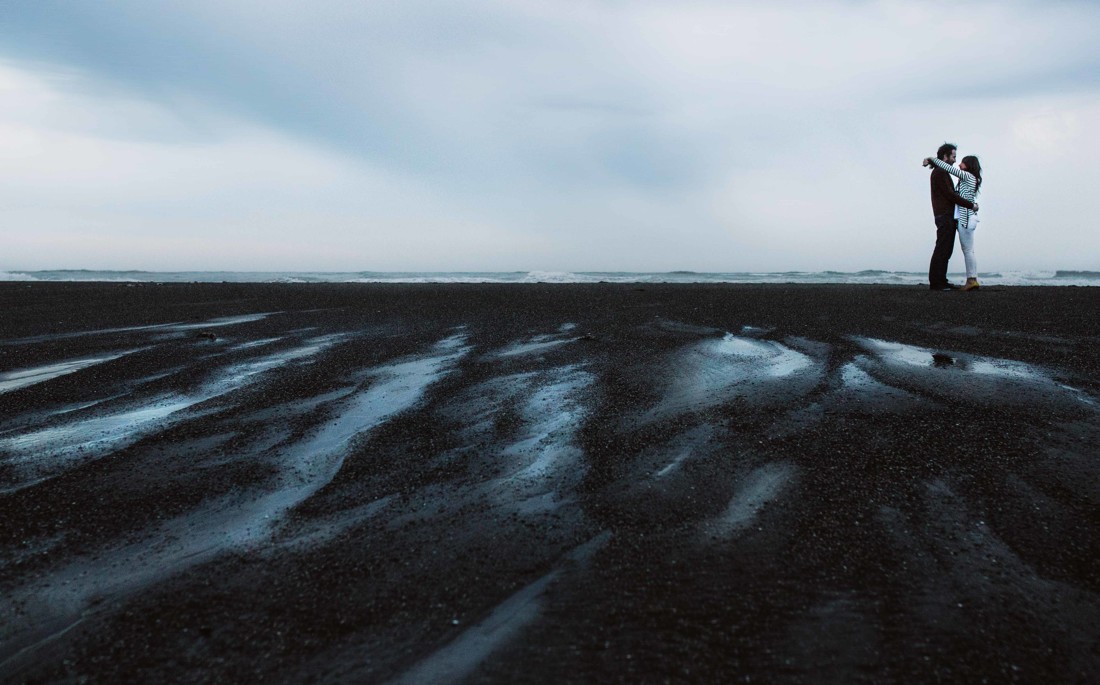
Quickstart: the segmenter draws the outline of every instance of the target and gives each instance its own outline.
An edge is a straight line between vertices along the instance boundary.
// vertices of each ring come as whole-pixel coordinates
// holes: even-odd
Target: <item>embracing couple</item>
[[[977,290],[980,286],[977,277],[977,268],[974,253],[974,234],[978,224],[978,203],[974,201],[982,182],[981,169],[978,157],[966,155],[956,169],[956,145],[945,143],[937,150],[937,157],[923,159],[923,166],[931,166],[931,198],[937,233],[936,242],[929,269],[929,284],[932,291]],[[966,283],[962,287],[947,281],[948,262],[953,252],[956,232],[962,247],[967,275]],[[959,181],[957,190],[950,176],[958,177]]]

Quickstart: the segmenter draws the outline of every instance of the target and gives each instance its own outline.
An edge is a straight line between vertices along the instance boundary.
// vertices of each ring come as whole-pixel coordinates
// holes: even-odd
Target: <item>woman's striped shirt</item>
[[[950,165],[937,158],[932,158],[931,161],[938,167],[960,179],[957,191],[962,198],[974,202],[977,189],[977,179],[973,174]],[[957,205],[956,210],[959,223],[959,228],[964,229],[970,225],[972,216],[976,218],[974,210]]]

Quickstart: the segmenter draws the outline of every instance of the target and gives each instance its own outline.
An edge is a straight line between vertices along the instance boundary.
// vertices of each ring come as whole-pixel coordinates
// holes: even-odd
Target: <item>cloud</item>
[[[929,250],[925,179],[916,163],[946,137],[980,149],[989,161],[990,220],[999,201],[1016,208],[995,222],[1018,246],[992,255],[1015,266],[1088,267],[1076,246],[1100,246],[1084,226],[1098,208],[1086,189],[1100,180],[1083,158],[1098,146],[1087,125],[1098,101],[1100,11],[1094,3],[811,2],[713,3],[485,1],[481,2],[323,3],[306,11],[298,2],[28,3],[12,6],[0,28],[0,147],[0,198],[7,218],[44,234],[100,217],[96,235],[141,231],[200,236],[187,267],[201,267],[203,242],[226,245],[218,265],[273,263],[277,256],[229,242],[231,232],[274,236],[287,245],[317,244],[294,231],[350,247],[343,252],[289,248],[277,258],[281,268],[295,268],[294,255],[312,255],[300,268],[419,268],[524,269],[676,269],[914,268]],[[1075,238],[1035,248],[1024,219],[1046,214],[1055,192],[1080,197],[1065,216]],[[30,268],[62,253],[26,242],[1,268]],[[1049,189],[1028,155],[1055,156],[1072,175]],[[151,239],[119,252],[135,267],[160,258]],[[997,193],[1036,190],[1026,207]]]
[[[460,262],[496,255],[506,245],[536,248],[537,238],[514,234],[464,207],[454,208],[423,179],[371,168],[360,160],[313,147],[277,131],[211,111],[189,110],[186,117],[148,102],[57,88],[72,81],[0,66],[0,205],[5,227],[3,258],[35,268],[97,265],[106,268],[366,269],[391,267],[394,259],[419,263],[421,268],[443,269],[442,254]],[[142,135],[132,138],[98,134],[98,116],[108,128],[118,121],[142,122]]]

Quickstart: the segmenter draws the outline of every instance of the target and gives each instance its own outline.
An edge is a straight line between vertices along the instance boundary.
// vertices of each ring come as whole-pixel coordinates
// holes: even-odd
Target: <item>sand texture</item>
[[[1100,682],[1100,288],[993,288],[974,293],[933,293],[917,287],[825,285],[0,284],[0,682],[374,683],[753,682],[801,683]]]

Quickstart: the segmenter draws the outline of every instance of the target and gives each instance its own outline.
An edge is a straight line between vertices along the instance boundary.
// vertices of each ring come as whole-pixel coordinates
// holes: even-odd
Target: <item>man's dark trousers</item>
[[[957,223],[952,214],[935,216],[935,222],[937,229],[937,237],[935,247],[931,258],[929,270],[929,285],[934,288],[946,286],[948,282],[947,275],[948,262],[953,252],[955,241]]]

